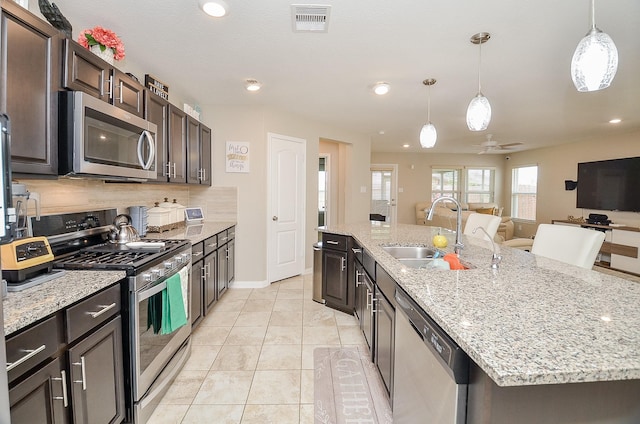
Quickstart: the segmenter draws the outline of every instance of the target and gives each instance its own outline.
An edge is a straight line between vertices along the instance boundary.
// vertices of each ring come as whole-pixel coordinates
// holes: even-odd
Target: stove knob
[[[191,254],[189,253],[184,253],[181,255],[184,263],[190,262],[189,261],[191,257]]]
[[[185,262],[185,258],[182,256],[175,256],[175,259],[178,264],[183,264]]]
[[[153,280],[157,280],[161,275],[161,271],[157,269],[153,269],[152,271],[151,269],[152,278]]]
[[[153,281],[150,273],[144,273],[142,276],[142,277],[145,282],[149,282]]]
[[[173,261],[168,261],[164,263],[164,266],[166,270],[171,270],[174,266],[174,265]]]

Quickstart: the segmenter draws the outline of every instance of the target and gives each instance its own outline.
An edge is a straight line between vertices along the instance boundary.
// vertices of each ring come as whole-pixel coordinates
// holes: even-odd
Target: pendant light
[[[616,73],[618,64],[618,54],[617,49],[611,37],[596,27],[595,22],[595,0],[591,0],[591,28],[584,38],[580,41],[574,53],[571,64],[571,74],[574,85],[579,92],[597,91],[608,87],[612,81]]]
[[[469,130],[474,131],[479,131],[486,130],[491,119],[491,107],[487,98],[482,94],[481,89],[480,69],[481,61],[481,45],[490,39],[490,33],[482,32],[472,36],[470,40],[473,44],[479,45],[478,85],[478,94],[470,101],[467,111],[466,119]]]
[[[436,83],[435,79],[430,78],[423,81],[423,84],[429,87],[428,100],[428,113],[427,122],[422,128],[420,132],[420,137],[419,137],[422,148],[430,148],[434,147],[437,139],[437,132],[435,126],[431,123],[430,118],[430,87]]]

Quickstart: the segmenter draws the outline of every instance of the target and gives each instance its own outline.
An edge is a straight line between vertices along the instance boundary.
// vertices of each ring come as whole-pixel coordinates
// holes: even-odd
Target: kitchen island
[[[460,271],[409,268],[405,266],[380,247],[386,245],[429,246],[433,236],[441,229],[434,227],[368,223],[323,227],[321,231],[352,236],[368,251],[375,260],[396,282],[467,354],[472,362],[469,389],[469,422],[499,422],[490,418],[485,420],[482,415],[491,416],[473,398],[485,397],[478,402],[487,402],[487,386],[493,385],[493,399],[507,397],[513,408],[549,409],[546,393],[552,394],[555,402],[577,408],[619,397],[633,400],[620,402],[621,418],[605,416],[600,422],[638,422],[640,418],[640,284],[595,271],[583,269],[500,245],[502,258],[498,271],[491,269],[491,243],[478,238],[461,237],[465,246],[459,257],[472,268]],[[449,240],[449,251],[453,243],[453,234],[444,230]],[[554,422],[540,419],[536,422]]]

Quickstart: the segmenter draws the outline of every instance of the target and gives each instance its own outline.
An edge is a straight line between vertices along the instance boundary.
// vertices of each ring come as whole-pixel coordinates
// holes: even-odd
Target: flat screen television
[[[640,212],[640,157],[627,158],[579,163],[578,164],[577,208],[614,211],[627,211]]]

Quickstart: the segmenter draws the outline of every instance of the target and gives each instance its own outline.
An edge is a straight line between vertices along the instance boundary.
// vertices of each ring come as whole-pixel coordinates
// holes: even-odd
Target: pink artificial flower
[[[122,60],[125,56],[124,45],[117,35],[113,31],[97,26],[92,29],[82,30],[78,39],[78,42],[84,47],[88,49],[94,45],[99,45],[113,50],[115,60]]]

